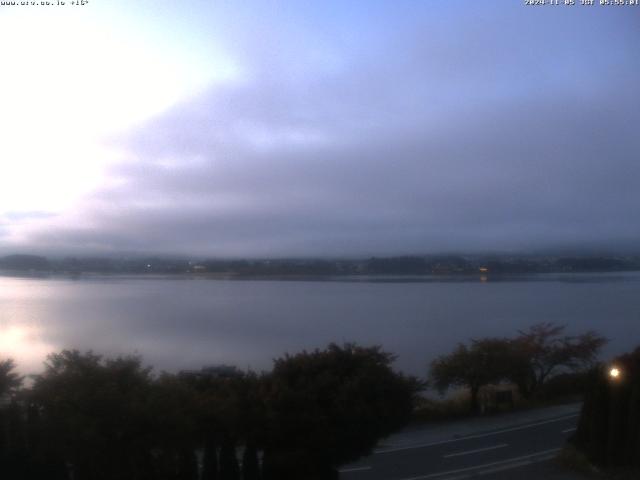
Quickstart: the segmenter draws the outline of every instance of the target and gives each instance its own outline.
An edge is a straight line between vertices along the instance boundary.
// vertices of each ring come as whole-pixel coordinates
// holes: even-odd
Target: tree
[[[163,373],[150,384],[150,392],[147,399],[141,399],[145,408],[145,415],[140,418],[147,424],[145,443],[148,450],[152,452],[150,461],[154,474],[152,478],[159,480],[193,480],[197,478],[197,459],[194,452],[201,444],[198,434],[198,397],[196,392],[177,375]]]
[[[0,464],[2,468],[2,477],[10,480],[25,477],[28,473],[26,469],[26,444],[24,424],[19,405],[14,399],[24,379],[15,372],[15,363],[12,359],[0,360]]]
[[[149,400],[151,379],[150,369],[142,366],[140,359],[133,357],[105,359],[90,352],[86,353],[66,350],[49,356],[43,373],[35,378],[32,395],[32,399],[40,411],[40,422],[44,438],[42,443],[48,449],[47,456],[59,459],[70,466],[75,478],[109,479],[114,478],[154,478],[150,469],[152,461],[150,454],[157,441],[155,426],[158,420],[150,415]],[[164,418],[172,413],[164,411]]]
[[[251,373],[246,373],[232,366],[221,365],[207,367],[195,372],[181,372],[180,379],[196,391],[198,404],[196,412],[199,441],[204,445],[203,476],[204,480],[238,480],[240,476],[240,469],[237,458],[236,451],[239,442],[248,443],[248,427],[254,419],[248,397],[251,385],[255,376]]]
[[[479,404],[478,397],[480,388],[485,385],[498,382],[507,376],[511,349],[509,340],[500,338],[486,338],[484,339],[472,340],[469,346],[461,343],[452,353],[438,357],[431,363],[431,379],[438,390],[442,393],[447,389],[453,386],[466,387],[470,389],[470,411],[475,412],[479,411]]]
[[[290,480],[304,478],[308,480],[337,478],[337,467],[370,452],[380,439],[400,428],[408,421],[412,412],[414,396],[422,385],[417,380],[395,372],[391,367],[394,357],[377,347],[365,348],[350,344],[342,346],[332,344],[326,349],[302,353],[277,359],[271,374],[265,381],[265,398],[268,423],[264,448],[263,473],[265,480]]]
[[[0,399],[5,395],[13,395],[21,386],[24,378],[15,372],[16,365],[13,359],[7,359],[0,361]]]
[[[581,335],[573,336],[564,335],[565,327],[547,322],[534,325],[525,331],[520,331],[518,337],[513,340],[510,364],[512,368],[509,377],[518,387],[520,394],[526,398],[530,398],[551,377],[563,369],[574,371],[588,368],[593,365],[600,350],[607,340],[593,331],[589,331]]]
[[[617,357],[607,369],[604,365],[598,365],[589,372],[590,386],[586,393],[576,432],[570,441],[583,452],[591,463],[600,467],[634,467],[635,479],[640,471],[640,399],[640,347],[637,347],[634,351]],[[610,366],[615,366],[620,373],[617,377],[610,376]]]

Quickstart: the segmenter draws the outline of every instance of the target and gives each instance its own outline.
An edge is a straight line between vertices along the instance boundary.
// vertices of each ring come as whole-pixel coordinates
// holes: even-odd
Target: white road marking
[[[515,462],[505,465],[501,465],[478,471],[477,474],[480,475],[485,475],[495,473],[525,466],[546,461],[553,459],[556,455],[557,451],[552,453],[538,457],[538,458],[526,460]],[[471,474],[467,474],[464,478],[470,478],[473,474],[475,477],[475,473]],[[453,480],[449,478],[448,480]]]
[[[526,425],[504,429],[482,434],[473,435],[441,441],[427,443],[401,447],[395,447],[376,450],[374,455],[414,449],[424,448],[432,446],[445,444],[473,439],[482,438],[490,436],[534,427],[546,424],[564,421],[570,418],[578,417],[579,413],[577,413],[550,420],[542,421]]]
[[[346,473],[350,472],[363,471],[370,470],[373,468],[370,466],[364,466],[362,467],[356,467],[341,469],[340,468],[339,473]]]
[[[430,474],[402,479],[403,480],[425,480],[459,473],[475,471],[482,469],[490,469],[486,473],[508,469],[543,461],[553,458],[554,454],[562,449],[556,448],[518,457],[469,467]],[[464,476],[454,477],[457,478],[467,478]],[[486,472],[477,472],[481,474]]]
[[[471,450],[444,455],[443,458],[448,458],[461,456],[482,452],[506,447],[509,445],[507,444],[501,444],[499,445],[498,445]]]
[[[562,430],[562,433],[567,433],[575,431],[578,428],[574,427],[573,428],[569,428],[569,429]]]

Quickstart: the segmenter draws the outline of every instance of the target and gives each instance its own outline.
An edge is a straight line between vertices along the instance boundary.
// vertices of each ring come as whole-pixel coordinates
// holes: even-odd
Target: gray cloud
[[[246,69],[243,81],[211,89],[112,141],[128,155],[110,174],[120,182],[87,198],[82,215],[91,220],[87,227],[46,229],[33,234],[32,243],[56,249],[129,250],[227,255],[340,255],[414,253],[440,250],[525,249],[570,245],[630,245],[640,240],[640,222],[633,207],[640,204],[638,153],[640,149],[640,100],[635,83],[640,65],[634,50],[640,35],[626,15],[600,11],[598,17],[583,12],[571,16],[564,10],[555,17],[511,11],[477,18],[463,13],[441,25],[426,16],[424,22],[404,18],[405,30],[368,32],[380,42],[343,49],[337,61],[313,64],[304,53],[305,39],[288,38],[290,46],[263,48],[243,52]],[[328,43],[325,51],[334,52],[340,46]]]

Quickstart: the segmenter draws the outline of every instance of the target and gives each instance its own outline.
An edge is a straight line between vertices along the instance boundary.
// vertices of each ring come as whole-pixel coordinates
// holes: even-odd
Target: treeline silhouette
[[[640,255],[582,255],[568,256],[534,255],[440,255],[379,257],[364,259],[343,259],[337,260],[315,259],[196,259],[140,256],[133,258],[83,257],[50,258],[34,255],[18,254],[0,257],[0,270],[16,273],[60,273],[72,275],[86,273],[117,274],[159,274],[168,275],[189,273],[242,276],[334,276],[357,275],[453,275],[457,274],[508,275],[532,273],[634,271],[640,270]]]
[[[157,375],[137,357],[104,358],[91,352],[68,350],[50,355],[41,374],[33,376],[30,386],[17,374],[12,359],[0,363],[0,479],[93,480],[301,480],[337,479],[337,467],[370,452],[379,440],[405,425],[410,420],[415,397],[422,386],[417,379],[396,372],[391,367],[394,357],[378,348],[331,344],[325,349],[285,356],[275,360],[272,371],[259,374],[226,366],[211,367],[174,374],[164,373]]]

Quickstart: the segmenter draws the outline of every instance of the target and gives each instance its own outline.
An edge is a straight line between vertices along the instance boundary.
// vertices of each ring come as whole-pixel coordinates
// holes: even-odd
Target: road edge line
[[[449,475],[467,472],[475,472],[475,474],[484,474],[481,472],[491,473],[491,469],[486,467],[493,467],[495,471],[506,470],[529,464],[548,460],[554,457],[562,448],[555,448],[509,459],[453,470],[442,472],[438,472],[430,474],[405,478],[400,480],[425,480],[433,478],[443,477]],[[465,478],[468,476],[460,476],[452,478]],[[500,468],[500,470],[495,470],[496,468]]]
[[[574,413],[566,416],[519,426],[498,430],[491,432],[479,434],[474,434],[457,438],[415,445],[400,447],[395,447],[384,449],[379,449],[373,452],[373,455],[383,454],[406,450],[424,448],[432,446],[456,442],[486,437],[525,429],[556,422],[567,420],[571,418],[578,417],[581,413]]]

